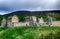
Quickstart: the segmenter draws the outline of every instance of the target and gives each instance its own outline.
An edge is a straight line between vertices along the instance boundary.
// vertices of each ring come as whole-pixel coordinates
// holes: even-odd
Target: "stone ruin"
[[[6,19],[3,19],[1,23],[2,28],[3,27],[6,27],[7,23],[6,25]]]
[[[3,19],[1,23],[1,26],[6,27],[7,26],[8,27],[12,27],[25,26],[43,26],[50,25],[48,26],[52,25],[52,17],[48,16],[48,22],[44,22],[44,21],[43,17],[42,17],[38,19],[39,21],[38,23],[37,20],[35,16],[29,16],[25,17],[25,22],[19,22],[18,16],[15,15],[13,16],[8,17],[8,19]]]
[[[44,25],[44,21],[42,17],[40,18],[39,19],[39,25],[42,26]]]
[[[47,23],[50,27],[52,24],[52,17],[48,16],[48,21]]]

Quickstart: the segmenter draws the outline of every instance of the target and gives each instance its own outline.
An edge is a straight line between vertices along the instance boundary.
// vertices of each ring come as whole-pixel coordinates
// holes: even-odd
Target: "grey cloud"
[[[59,3],[60,1],[58,0],[1,0],[0,3],[0,10],[4,11],[8,11],[8,12],[21,10],[28,10],[33,11],[36,10],[34,11],[43,10],[51,10],[56,9],[60,9],[60,4]]]

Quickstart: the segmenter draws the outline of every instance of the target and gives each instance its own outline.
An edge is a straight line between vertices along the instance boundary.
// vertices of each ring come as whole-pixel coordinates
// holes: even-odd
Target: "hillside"
[[[58,10],[54,10],[50,11],[16,11],[9,14],[4,15],[7,16],[7,17],[13,15],[17,15],[19,17],[19,21],[24,21],[24,20],[26,16],[30,16],[33,15],[37,17],[37,19],[41,17],[43,17],[45,22],[46,20],[47,22],[47,16],[49,16],[53,17],[53,20],[56,21],[60,21],[60,11]]]
[[[54,18],[52,19],[55,21],[59,21],[60,19],[60,10],[53,10],[51,11],[17,11],[13,12],[0,16],[0,20],[2,20],[2,18],[6,18],[13,15],[17,15],[19,19],[19,21],[24,21],[25,17],[28,16],[34,15],[35,16],[38,18],[42,17],[46,20],[44,21],[47,21],[47,17],[48,15]]]
[[[49,11],[17,11],[6,14],[5,13],[6,16],[15,15],[20,15],[18,14],[23,15],[28,15],[26,16],[33,15],[38,15],[50,13],[60,13],[60,10],[53,10]]]
[[[10,28],[0,28],[0,39],[60,39],[60,27],[52,27],[46,26],[42,26],[40,27],[16,27],[12,28],[14,27]]]

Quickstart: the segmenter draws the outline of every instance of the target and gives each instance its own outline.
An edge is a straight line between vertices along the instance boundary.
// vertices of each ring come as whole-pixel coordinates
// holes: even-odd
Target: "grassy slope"
[[[60,28],[60,27],[50,27],[44,26],[46,27],[42,26],[44,27],[17,27],[11,28],[7,28],[3,29],[5,28],[0,28],[0,39],[42,39],[43,35],[45,38],[43,39],[50,39],[52,38],[48,35],[52,32],[54,35],[58,36],[59,38],[58,34],[59,35],[60,35],[60,33],[59,34],[56,33],[60,32]],[[48,38],[45,37],[49,36],[48,37]],[[56,39],[58,37],[54,38]],[[51,38],[49,38],[49,37],[50,37]],[[56,35],[56,34],[57,34],[57,35]]]

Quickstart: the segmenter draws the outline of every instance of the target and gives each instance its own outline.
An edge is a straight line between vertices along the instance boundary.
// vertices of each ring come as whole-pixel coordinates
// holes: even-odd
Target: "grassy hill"
[[[40,27],[18,27],[6,28],[0,28],[0,39],[60,39],[60,27],[53,27],[49,26],[51,27],[47,26],[42,26]]]

